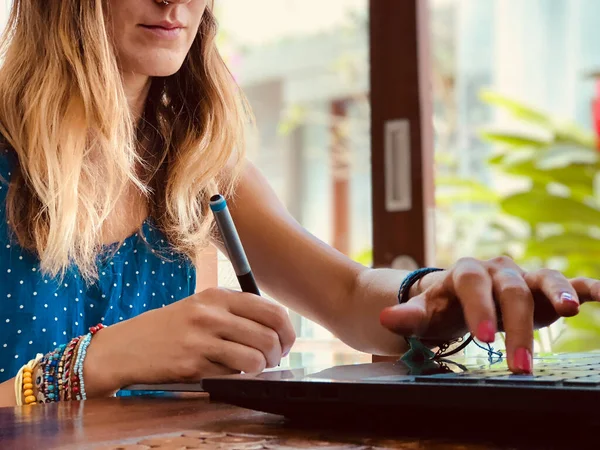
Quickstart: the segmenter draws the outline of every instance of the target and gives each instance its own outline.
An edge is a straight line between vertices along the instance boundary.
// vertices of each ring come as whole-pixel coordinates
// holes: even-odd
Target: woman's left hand
[[[561,317],[575,316],[578,312],[580,304],[590,301],[600,301],[600,281],[587,278],[568,279],[558,271],[543,269],[527,273],[508,257],[500,257],[487,261],[480,261],[469,258],[462,259],[449,269],[441,272],[433,272],[423,277],[411,290],[411,297],[408,302],[385,309],[381,314],[381,323],[387,328],[401,335],[414,336],[437,342],[444,342],[464,335],[468,330],[481,342],[493,342],[496,331],[506,331],[506,349],[509,368],[516,373],[531,373],[533,369],[532,357],[534,329],[549,325]]]

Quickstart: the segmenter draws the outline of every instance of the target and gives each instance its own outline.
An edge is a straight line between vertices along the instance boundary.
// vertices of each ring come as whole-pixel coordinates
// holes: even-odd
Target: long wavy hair
[[[106,0],[14,0],[7,27],[0,43],[0,132],[16,154],[18,163],[12,173],[6,207],[9,223],[21,246],[39,255],[42,270],[52,275],[62,275],[74,263],[87,281],[97,278],[96,256],[105,248],[101,242],[102,227],[123,192],[133,185],[147,196],[151,217],[176,249],[194,260],[208,241],[212,223],[208,209],[208,199],[217,189],[226,195],[231,193],[243,154],[244,128],[251,116],[243,98],[215,45],[217,26],[210,4],[206,9],[197,35],[181,69],[174,76],[152,79],[143,119],[135,123],[127,102],[117,60],[108,29]]]

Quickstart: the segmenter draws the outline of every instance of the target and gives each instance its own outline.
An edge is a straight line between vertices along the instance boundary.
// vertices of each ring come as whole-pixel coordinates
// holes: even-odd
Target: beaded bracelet
[[[43,393],[47,403],[59,401],[60,399],[60,386],[58,382],[59,375],[58,370],[58,365],[67,344],[63,344],[48,354],[42,359],[41,364],[43,367],[43,374],[42,393]]]
[[[35,373],[37,395],[33,398],[40,403],[48,403],[69,400],[83,400],[87,399],[83,378],[83,366],[89,344],[94,334],[105,327],[100,324],[90,328],[87,335],[74,338],[69,343],[61,345],[51,352],[42,357],[36,367],[36,371],[27,372],[31,375]]]
[[[71,374],[70,385],[70,391],[69,395],[71,400],[81,400],[79,388],[79,378],[75,369],[75,365],[77,357],[79,353],[81,345],[83,341],[84,336],[81,336],[75,348],[73,358],[72,356],[70,374]]]
[[[87,399],[85,388],[85,384],[83,370],[84,361],[87,354],[87,348],[88,348],[92,338],[97,332],[104,328],[104,325],[100,324],[96,326],[89,329],[89,334],[84,337],[82,341],[79,349],[77,354],[77,358],[74,367],[74,372],[76,373],[79,380],[79,399],[83,400]]]
[[[26,405],[36,404],[36,397],[32,394],[34,393],[33,388],[32,370],[28,368],[23,370],[23,394],[25,406]]]
[[[71,400],[71,394],[70,390],[71,382],[70,383],[71,378],[70,376],[72,367],[73,355],[81,338],[82,337],[76,337],[70,341],[63,356],[63,364],[62,383],[63,389],[61,399],[62,401]]]
[[[77,375],[79,379],[79,395],[81,400],[85,400],[86,396],[84,380],[83,375],[83,363],[86,356],[87,350],[92,337],[92,333],[88,333],[83,339],[77,355],[77,358],[75,363],[74,370]]]
[[[36,405],[36,400],[33,381],[33,374],[38,362],[42,359],[43,355],[41,354],[37,354],[35,359],[31,360],[19,370],[15,379],[15,395],[17,406],[28,405]]]

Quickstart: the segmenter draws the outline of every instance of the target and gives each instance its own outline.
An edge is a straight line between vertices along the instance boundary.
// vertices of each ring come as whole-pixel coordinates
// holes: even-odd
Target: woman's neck
[[[151,82],[151,78],[145,75],[131,74],[124,74],[123,76],[124,88],[128,103],[136,122],[137,122],[142,115],[150,87]]]

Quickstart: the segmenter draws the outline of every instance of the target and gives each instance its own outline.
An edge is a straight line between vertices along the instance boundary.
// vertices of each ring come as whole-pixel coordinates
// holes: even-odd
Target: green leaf
[[[585,255],[586,257],[595,258],[600,262],[600,240],[594,238],[588,235],[569,232],[550,236],[541,239],[528,241],[524,255],[524,257],[529,258],[537,257],[542,258],[549,258],[559,256],[565,256],[569,257],[579,255]]]
[[[597,149],[597,137],[592,133],[584,130],[575,124],[570,122],[563,123],[559,122],[549,115],[541,111],[526,105],[518,101],[489,90],[481,90],[480,97],[484,103],[501,108],[508,112],[515,118],[534,125],[540,126],[552,132],[556,143],[570,144],[586,148]]]
[[[597,150],[574,146],[572,145],[553,145],[542,154],[533,154],[532,156],[538,159],[540,166],[545,167],[563,167],[571,165],[577,165],[586,166],[592,169],[597,169],[596,165],[599,160],[599,154]]]
[[[482,90],[480,93],[481,100],[485,103],[503,108],[509,112],[516,118],[518,118],[528,122],[546,126],[551,126],[552,122],[549,116],[540,111],[525,105],[519,102],[489,90]]]
[[[537,184],[559,183],[569,188],[573,194],[581,200],[587,197],[593,197],[594,193],[594,184],[595,170],[588,165],[572,165],[561,167],[544,169],[539,167],[534,160],[530,159],[502,167],[503,172],[512,175],[525,177],[530,179]]]
[[[506,155],[502,153],[498,153],[487,160],[488,164],[493,165],[501,165],[505,162]]]
[[[596,151],[598,143],[595,135],[585,131],[573,124],[558,125],[555,131],[556,143],[571,144]]]
[[[542,190],[534,190],[530,192],[524,192],[509,196],[500,201],[501,209],[508,214],[519,218],[533,225],[541,223],[563,224],[574,223],[586,224],[590,226],[597,225],[600,221],[600,210],[569,198],[552,195]]]
[[[511,147],[525,147],[546,148],[554,142],[550,139],[542,139],[544,138],[523,134],[518,134],[514,132],[504,131],[480,131],[480,137],[484,140],[494,144],[499,144]]]

